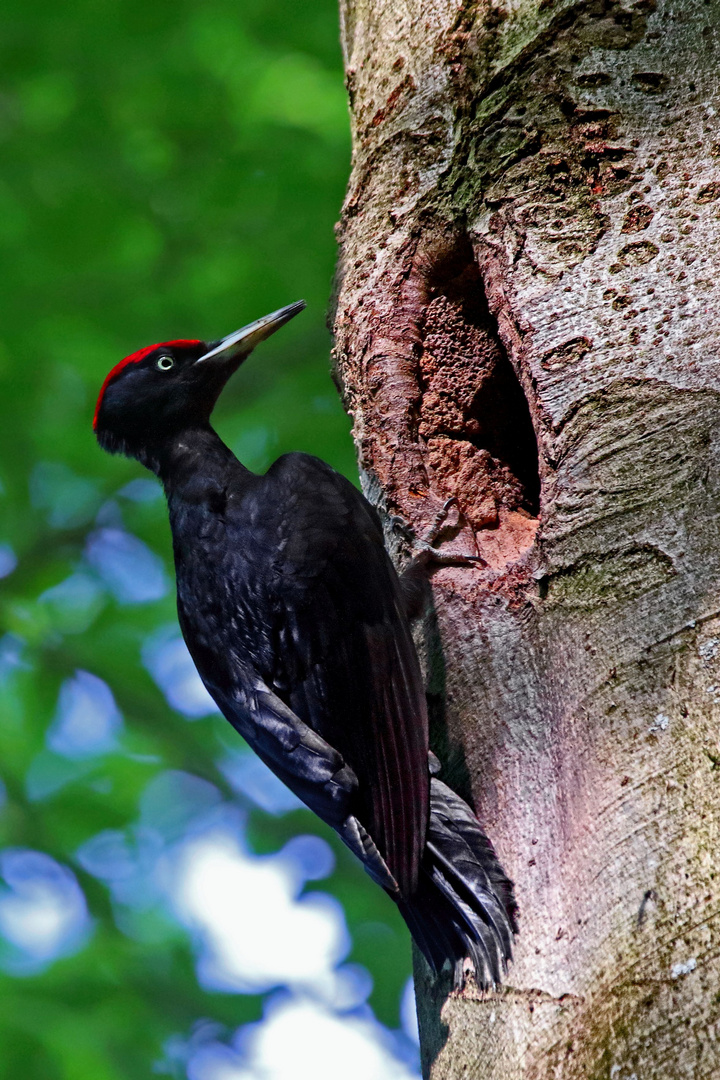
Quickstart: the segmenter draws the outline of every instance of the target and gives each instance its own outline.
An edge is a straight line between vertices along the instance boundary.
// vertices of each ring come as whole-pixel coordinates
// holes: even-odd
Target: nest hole
[[[480,273],[467,252],[447,263],[437,275],[425,313],[420,364],[423,391],[419,422],[419,436],[425,441],[432,480],[442,496],[454,496],[473,529],[497,527],[504,511],[518,511],[535,518],[539,515],[541,485],[537,441],[526,396],[500,339],[495,320],[489,310]]]

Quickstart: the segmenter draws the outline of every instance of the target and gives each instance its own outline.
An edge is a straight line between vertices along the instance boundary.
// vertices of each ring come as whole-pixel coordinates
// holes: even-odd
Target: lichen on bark
[[[542,0],[514,2],[342,0],[342,24],[354,143],[353,168],[342,218],[335,323],[337,373],[355,430],[367,490],[384,510],[422,531],[450,494],[458,500],[459,520],[443,539],[449,550],[478,552],[479,568],[439,568],[432,576],[434,611],[419,640],[428,671],[434,742],[449,777],[473,802],[518,890],[521,929],[506,987],[482,999],[471,990],[448,1000],[417,966],[425,1067],[435,1079],[473,1076],[497,1080],[639,1080],[720,1076],[717,858],[720,787],[718,724],[720,709],[720,368],[716,325],[720,256],[720,8],[717,3]]]

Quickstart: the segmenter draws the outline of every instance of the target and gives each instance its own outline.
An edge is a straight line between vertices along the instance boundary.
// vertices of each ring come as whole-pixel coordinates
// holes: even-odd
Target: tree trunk
[[[354,136],[353,170],[343,216],[335,334],[337,368],[355,431],[367,493],[384,510],[422,533],[450,495],[457,499],[443,547],[481,555],[480,568],[442,567],[433,573],[434,611],[422,630],[435,747],[448,781],[470,798],[518,892],[520,932],[504,990],[484,997],[471,989],[446,999],[417,960],[424,1066],[432,1078],[634,1080],[720,1077],[720,938],[716,876],[720,801],[720,546],[718,542],[720,406],[717,313],[720,308],[720,5],[714,0],[481,3],[464,0],[343,0],[342,25]],[[402,560],[402,533],[388,530]]]

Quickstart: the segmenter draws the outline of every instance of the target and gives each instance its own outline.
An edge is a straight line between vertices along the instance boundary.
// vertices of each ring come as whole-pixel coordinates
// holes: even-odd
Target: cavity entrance
[[[497,332],[496,323],[488,308],[481,278],[474,263],[468,263],[437,283],[425,311],[420,362],[422,396],[417,433],[424,444],[431,483],[441,497],[454,496],[465,519],[477,535],[479,530],[497,529],[512,514],[537,520],[540,503],[540,480],[537,442],[526,397]]]

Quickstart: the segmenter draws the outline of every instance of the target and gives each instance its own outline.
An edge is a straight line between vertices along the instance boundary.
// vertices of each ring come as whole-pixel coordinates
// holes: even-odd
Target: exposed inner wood
[[[527,402],[498,334],[486,303],[477,267],[470,261],[459,274],[437,283],[428,300],[422,327],[419,368],[421,394],[417,429],[432,491],[443,497],[455,497],[462,516],[473,534],[477,550],[492,569],[499,569],[533,545],[540,505],[540,485],[537,443]]]

